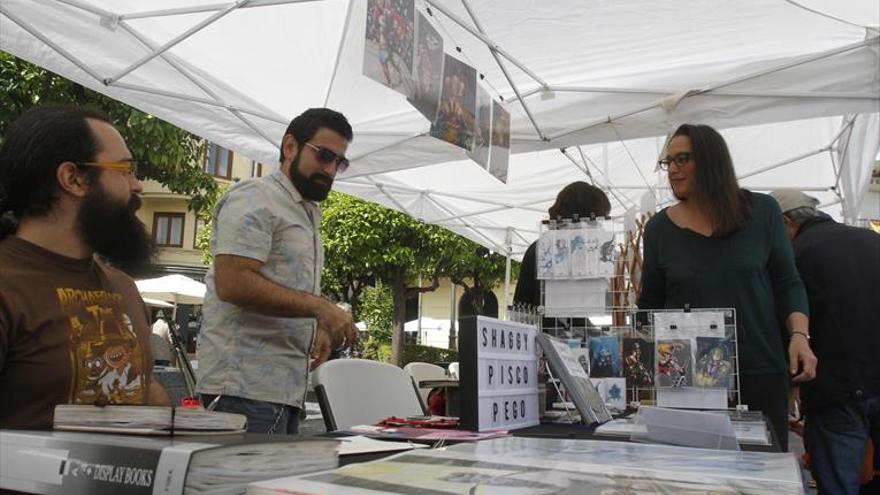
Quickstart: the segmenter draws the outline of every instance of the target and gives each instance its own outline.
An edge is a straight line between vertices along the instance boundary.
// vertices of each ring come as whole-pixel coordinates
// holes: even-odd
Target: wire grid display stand
[[[735,310],[727,308],[715,309],[682,309],[639,311],[635,306],[635,290],[624,268],[630,261],[633,251],[625,257],[620,256],[624,236],[610,220],[579,221],[573,219],[544,223],[536,257],[538,279],[541,283],[541,306],[535,308],[515,304],[508,313],[511,320],[534,325],[542,332],[568,342],[580,356],[580,361],[591,378],[596,378],[597,387],[625,379],[625,395],[612,397],[603,389],[602,394],[609,406],[621,410],[633,402],[665,406],[714,409],[739,406],[740,402]],[[561,398],[565,396],[548,369],[548,377]],[[660,331],[660,343],[655,332],[655,318],[666,325]],[[642,350],[634,351],[637,341]],[[638,352],[646,354],[640,362]],[[726,401],[718,400],[721,395],[726,396]],[[664,351],[662,360],[658,351]]]

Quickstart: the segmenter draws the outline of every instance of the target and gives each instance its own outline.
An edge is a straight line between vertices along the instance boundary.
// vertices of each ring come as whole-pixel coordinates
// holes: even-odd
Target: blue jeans
[[[865,453],[865,446],[869,437],[873,437],[876,448],[880,435],[880,397],[862,397],[848,402],[807,412],[805,423],[805,447],[810,456],[811,470],[817,483],[820,494],[850,494],[857,495],[859,491],[859,473]]]
[[[288,405],[262,401],[233,396],[221,395],[212,410],[242,414],[247,417],[247,431],[255,433],[282,434],[297,435],[299,430],[300,409]],[[207,407],[212,404],[217,395],[201,394],[203,404]]]

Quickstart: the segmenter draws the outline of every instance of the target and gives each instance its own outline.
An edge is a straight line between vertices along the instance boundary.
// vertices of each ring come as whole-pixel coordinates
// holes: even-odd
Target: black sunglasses
[[[684,153],[679,153],[674,156],[668,156],[659,160],[657,162],[660,169],[664,171],[668,170],[669,166],[674,162],[678,167],[682,167],[691,161],[693,154],[688,152],[682,152]]]
[[[314,150],[317,160],[324,164],[335,162],[338,173],[344,173],[347,169],[350,163],[348,159],[323,146],[317,146],[307,142],[304,144]]]

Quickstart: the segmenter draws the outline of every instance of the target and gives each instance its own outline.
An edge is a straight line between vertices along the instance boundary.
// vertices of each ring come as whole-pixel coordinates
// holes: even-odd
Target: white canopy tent
[[[329,106],[345,113],[355,128],[351,170],[337,179],[338,189],[447,227],[497,251],[519,256],[538,234],[538,224],[559,189],[572,180],[592,181],[609,191],[615,215],[669,200],[664,177],[653,168],[665,135],[682,122],[708,123],[725,131],[743,185],[761,191],[783,186],[804,188],[819,198],[831,214],[854,219],[865,192],[880,140],[880,6],[876,0],[764,0],[679,2],[571,0],[416,0],[417,12],[428,13],[444,38],[445,50],[476,68],[493,99],[503,98],[512,115],[510,180],[504,185],[467,158],[463,150],[426,135],[431,124],[398,93],[362,75],[367,0],[240,0],[226,4],[208,0],[152,0],[149,5],[133,0],[4,0],[0,5],[0,48],[139,108],[260,162],[276,163],[280,138],[290,118],[308,107]]]

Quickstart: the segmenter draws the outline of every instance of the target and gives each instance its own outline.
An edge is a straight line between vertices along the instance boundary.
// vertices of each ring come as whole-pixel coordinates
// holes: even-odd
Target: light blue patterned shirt
[[[261,315],[220,300],[216,295],[213,264],[206,275],[207,291],[203,308],[203,320],[198,343],[198,393],[221,394],[302,407],[307,385],[309,355],[313,343],[315,324],[314,318],[280,318]],[[315,203],[302,198],[287,176],[278,170],[267,176],[238,183],[216,205],[211,241],[213,255],[229,254],[255,259],[263,263],[261,274],[279,285],[319,295],[323,253],[319,230],[321,211]]]

